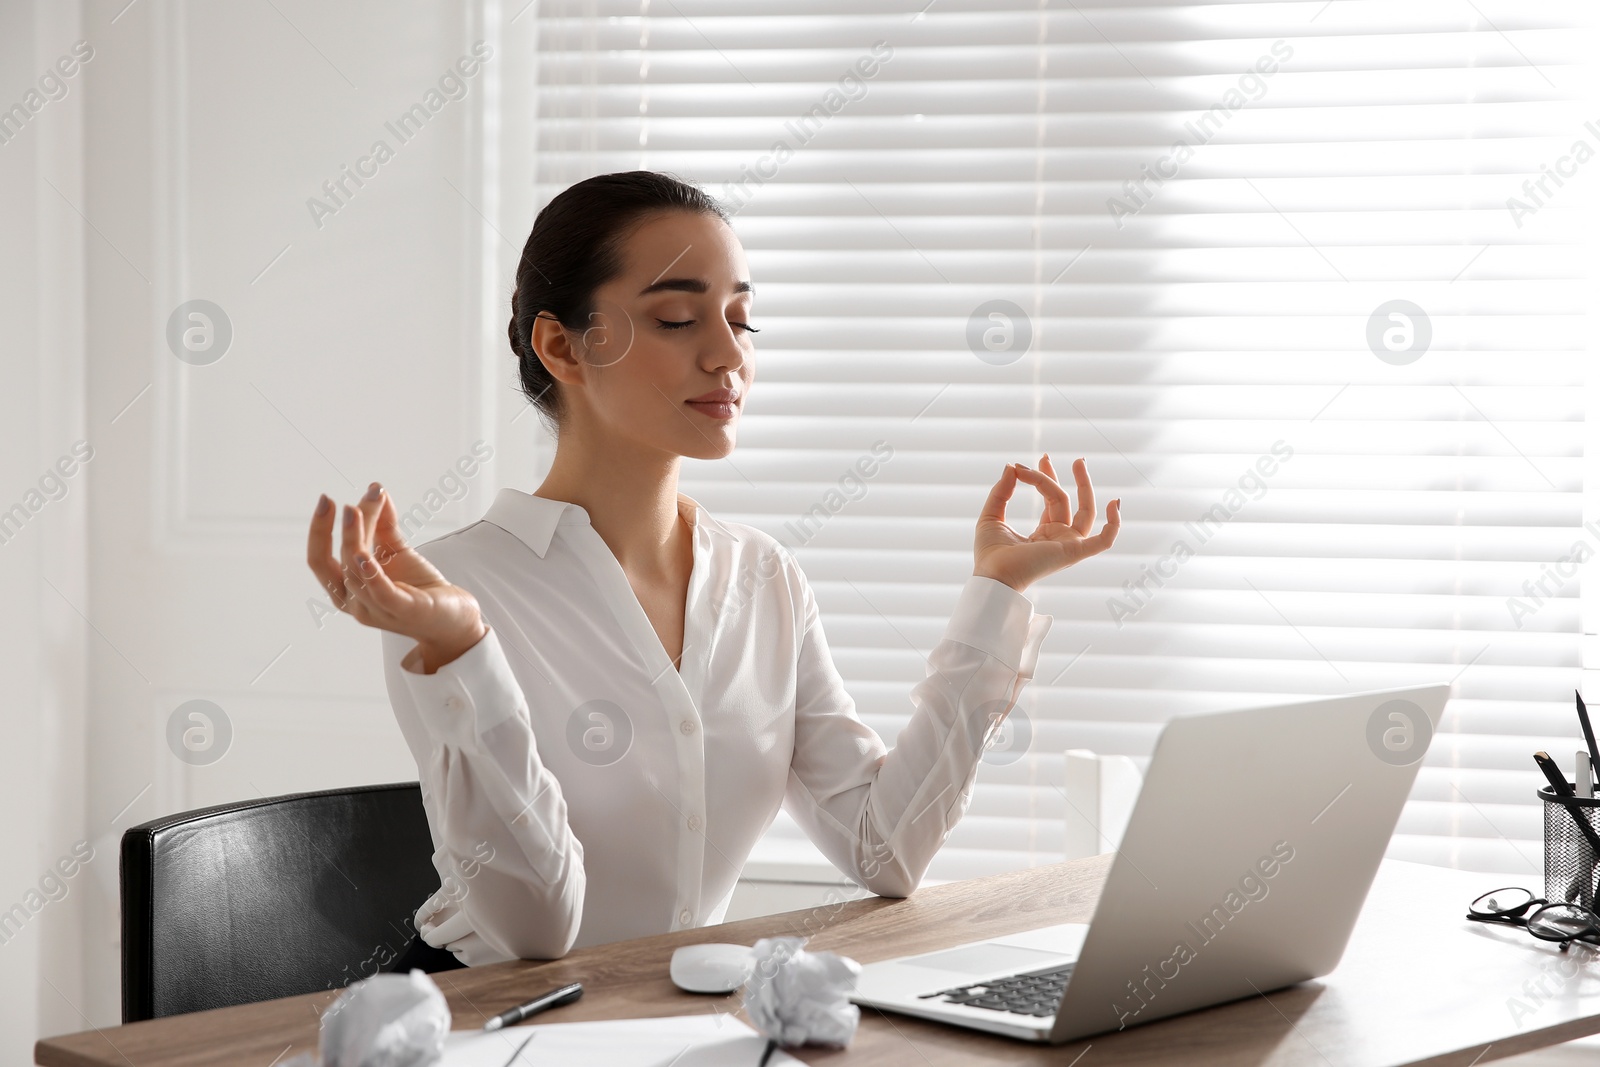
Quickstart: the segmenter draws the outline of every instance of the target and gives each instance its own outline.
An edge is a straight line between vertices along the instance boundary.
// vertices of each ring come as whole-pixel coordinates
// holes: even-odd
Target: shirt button
[[[691,830],[698,830],[700,825],[700,819],[698,815],[691,815],[688,819],[688,825]]]
[[[446,708],[453,712],[461,712],[464,708],[464,702],[457,696],[452,695],[446,698],[444,702]]]
[[[690,720],[685,720],[680,723],[680,731],[686,735],[693,733],[694,729],[694,723]]]
[[[691,912],[686,909],[679,912],[679,923],[682,925],[688,925],[692,918]]]

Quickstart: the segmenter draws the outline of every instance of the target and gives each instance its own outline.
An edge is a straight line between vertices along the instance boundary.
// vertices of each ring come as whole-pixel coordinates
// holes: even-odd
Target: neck
[[[680,519],[678,505],[678,474],[682,457],[647,448],[606,435],[587,435],[572,426],[562,428],[551,470],[533,495],[577,504],[586,510],[593,527],[629,574],[669,575],[676,571],[689,532]]]

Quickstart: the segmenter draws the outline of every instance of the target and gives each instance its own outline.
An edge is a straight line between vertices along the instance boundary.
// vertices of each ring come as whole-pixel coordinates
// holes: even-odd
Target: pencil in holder
[[[1591,909],[1596,908],[1596,878],[1600,871],[1600,856],[1574,819],[1581,818],[1600,837],[1600,798],[1572,797],[1569,802],[1560,801],[1551,789],[1547,787],[1537,791],[1544,804],[1544,838],[1545,898],[1551,902],[1574,902]]]

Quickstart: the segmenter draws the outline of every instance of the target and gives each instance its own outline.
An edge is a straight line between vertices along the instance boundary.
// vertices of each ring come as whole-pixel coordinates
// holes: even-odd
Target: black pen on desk
[[[778,1045],[777,1041],[770,1038],[759,1062],[757,1067],[766,1067],[768,1060]]]
[[[489,1032],[517,1024],[546,1009],[571,1003],[581,997],[584,987],[579,983],[573,983],[517,1006],[491,1019],[484,1025],[483,1030]]]
[[[1585,703],[1579,691],[1575,689],[1577,712],[1591,760],[1591,782],[1593,778],[1593,772],[1600,772],[1600,748],[1597,744],[1595,735]]]

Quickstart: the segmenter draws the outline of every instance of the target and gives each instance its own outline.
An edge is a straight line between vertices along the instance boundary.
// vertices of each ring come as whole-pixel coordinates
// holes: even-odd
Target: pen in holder
[[[1600,836],[1600,797],[1581,797],[1559,798],[1548,786],[1537,791],[1544,804],[1544,842],[1545,898],[1552,902],[1573,902],[1591,909],[1596,908],[1596,876],[1600,863],[1593,839]],[[1593,834],[1587,834],[1577,825],[1576,819],[1582,819]]]

